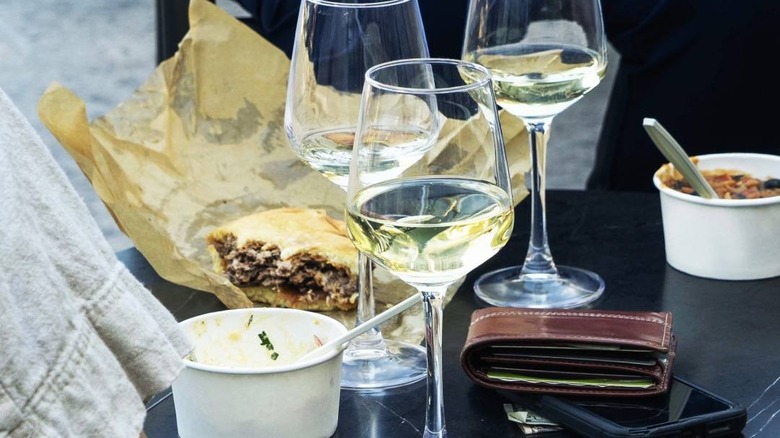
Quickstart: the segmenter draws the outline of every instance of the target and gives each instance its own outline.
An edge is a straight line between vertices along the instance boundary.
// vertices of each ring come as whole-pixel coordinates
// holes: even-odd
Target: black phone
[[[747,413],[745,408],[693,383],[673,375],[668,391],[662,395],[636,398],[610,397],[590,397],[586,398],[542,395],[519,401],[530,410],[583,436],[597,438],[646,437],[710,438],[735,436],[741,432],[747,422]]]

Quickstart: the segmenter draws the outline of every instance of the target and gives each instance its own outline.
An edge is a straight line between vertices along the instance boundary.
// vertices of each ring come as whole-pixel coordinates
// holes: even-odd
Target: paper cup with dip
[[[196,346],[193,351],[184,361],[185,367],[172,386],[178,431],[181,438],[220,437],[331,437],[337,428],[343,349],[302,361],[296,360],[318,346],[347,332],[346,327],[337,320],[315,312],[277,308],[246,308],[209,313],[182,321],[180,325]]]
[[[669,265],[685,273],[700,277],[723,280],[753,280],[780,276],[780,258],[777,253],[780,246],[780,196],[748,199],[705,199],[695,194],[684,193],[676,181],[681,178],[670,164],[664,164],[654,175],[653,181],[660,194],[666,256]],[[749,153],[726,153],[697,156],[692,159],[705,176],[725,171],[727,177],[738,180],[745,174],[764,182],[773,179],[780,179],[780,156]],[[738,198],[743,188],[736,188],[730,196]],[[773,186],[777,181],[768,185]]]

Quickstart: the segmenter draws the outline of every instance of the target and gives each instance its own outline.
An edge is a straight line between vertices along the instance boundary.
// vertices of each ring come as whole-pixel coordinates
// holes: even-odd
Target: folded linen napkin
[[[181,370],[181,359],[191,349],[174,318],[116,257],[81,199],[38,135],[4,92],[0,91],[0,292],[0,437],[139,437],[145,416],[144,400],[169,386]]]

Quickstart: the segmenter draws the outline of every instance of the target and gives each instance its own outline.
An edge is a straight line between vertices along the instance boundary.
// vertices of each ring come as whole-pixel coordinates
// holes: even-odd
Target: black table
[[[719,281],[696,278],[677,271],[666,264],[658,194],[649,193],[549,191],[547,195],[548,232],[553,255],[557,263],[591,269],[603,276],[607,286],[603,297],[591,307],[603,309],[672,311],[679,342],[675,373],[748,407],[748,421],[744,437],[780,437],[780,417],[774,418],[780,408],[780,278],[758,281]],[[506,399],[499,393],[476,386],[462,371],[458,361],[472,311],[485,305],[475,299],[471,289],[472,280],[484,271],[519,263],[525,254],[529,237],[530,202],[524,201],[518,207],[514,234],[509,244],[497,255],[472,274],[444,310],[444,398],[447,427],[451,437],[522,437],[520,430],[506,419],[502,406]],[[333,437],[420,437],[424,426],[425,384],[420,383],[375,394],[342,390],[338,430]],[[172,284],[160,278],[137,250],[131,249],[118,254],[130,269],[180,320],[205,312],[225,309],[213,295]],[[171,395],[161,394],[149,404],[145,430],[149,438],[176,437],[175,414]],[[748,253],[734,257],[750,257]]]

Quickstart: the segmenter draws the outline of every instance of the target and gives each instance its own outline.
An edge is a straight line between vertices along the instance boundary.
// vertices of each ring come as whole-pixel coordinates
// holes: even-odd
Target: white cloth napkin
[[[0,437],[139,437],[146,415],[143,400],[168,387],[182,369],[181,359],[191,347],[173,317],[116,257],[85,205],[38,135],[4,92],[0,89]]]

